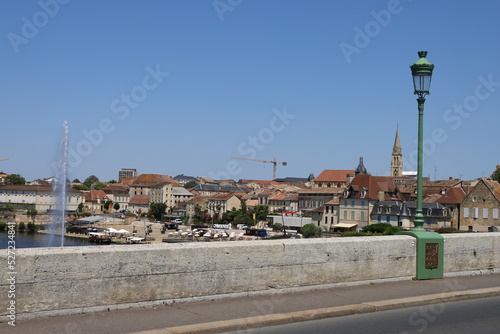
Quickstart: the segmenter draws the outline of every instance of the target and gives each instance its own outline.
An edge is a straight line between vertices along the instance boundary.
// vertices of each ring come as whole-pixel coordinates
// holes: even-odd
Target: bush
[[[6,230],[7,224],[6,222],[0,222],[0,231],[2,231]]]
[[[277,223],[273,224],[273,230],[277,231],[281,231],[283,229],[283,225],[280,223]]]
[[[30,222],[27,225],[28,231],[31,232],[35,232],[36,230],[36,225],[34,223]]]
[[[378,224],[374,224],[368,225],[363,228],[363,232],[367,232],[368,234],[366,235],[372,235],[376,234],[383,235],[392,235],[404,230],[403,228],[391,225],[392,224],[384,223],[376,223]]]
[[[19,223],[17,227],[19,228],[16,228],[20,231],[24,231],[26,227],[24,222],[20,222],[22,223]]]
[[[466,231],[461,231],[456,229],[452,227],[445,228],[441,227],[442,228],[438,228],[435,232],[440,233],[466,233]]]
[[[321,228],[313,224],[305,224],[301,229],[301,234],[306,238],[313,237],[317,237],[321,236],[322,232]]]

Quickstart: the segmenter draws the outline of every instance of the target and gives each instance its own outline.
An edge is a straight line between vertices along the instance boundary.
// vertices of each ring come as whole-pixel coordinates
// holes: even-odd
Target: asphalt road
[[[305,333],[326,334],[338,333],[347,334],[407,334],[414,333],[437,334],[449,333],[472,334],[500,334],[500,297],[487,298],[422,306],[395,310],[311,321],[232,332],[228,332],[225,334],[301,334]]]

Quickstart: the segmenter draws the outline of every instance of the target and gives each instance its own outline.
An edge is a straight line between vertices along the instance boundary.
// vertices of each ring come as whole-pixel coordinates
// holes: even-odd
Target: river
[[[22,232],[16,231],[15,236],[15,249],[22,248],[49,247],[60,247],[61,243],[61,236],[39,233],[34,233]],[[64,246],[89,246],[94,245],[86,239],[73,238],[69,237],[65,237],[64,242]],[[9,238],[9,234],[5,231],[0,231],[0,249],[6,249],[8,245],[12,245],[12,243],[8,244]]]

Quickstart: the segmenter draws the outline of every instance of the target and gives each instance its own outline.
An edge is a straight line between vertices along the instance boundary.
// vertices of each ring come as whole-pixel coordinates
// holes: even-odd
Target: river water
[[[47,247],[61,247],[61,240],[60,236],[38,233],[34,233],[22,232],[16,231],[15,235],[15,248],[24,248]],[[94,245],[86,239],[82,239],[76,238],[66,237],[64,241],[64,247],[69,246],[89,246]],[[9,234],[5,231],[0,231],[0,249],[6,249],[8,245],[12,245],[12,243],[8,244],[9,238]]]

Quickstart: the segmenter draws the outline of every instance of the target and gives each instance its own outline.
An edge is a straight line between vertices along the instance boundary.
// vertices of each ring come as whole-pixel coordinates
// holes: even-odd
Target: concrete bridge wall
[[[409,236],[386,236],[320,239],[164,244],[19,249],[15,250],[15,299],[7,297],[13,286],[8,280],[12,277],[7,267],[8,259],[7,250],[2,250],[0,256],[0,319],[7,320],[9,301],[15,300],[17,317],[24,317],[76,313],[84,311],[164,303],[199,297],[213,298],[232,294],[271,291],[278,289],[297,288],[384,279],[411,278],[415,273],[415,239]],[[445,235],[445,274],[496,269],[500,267],[500,233]]]

